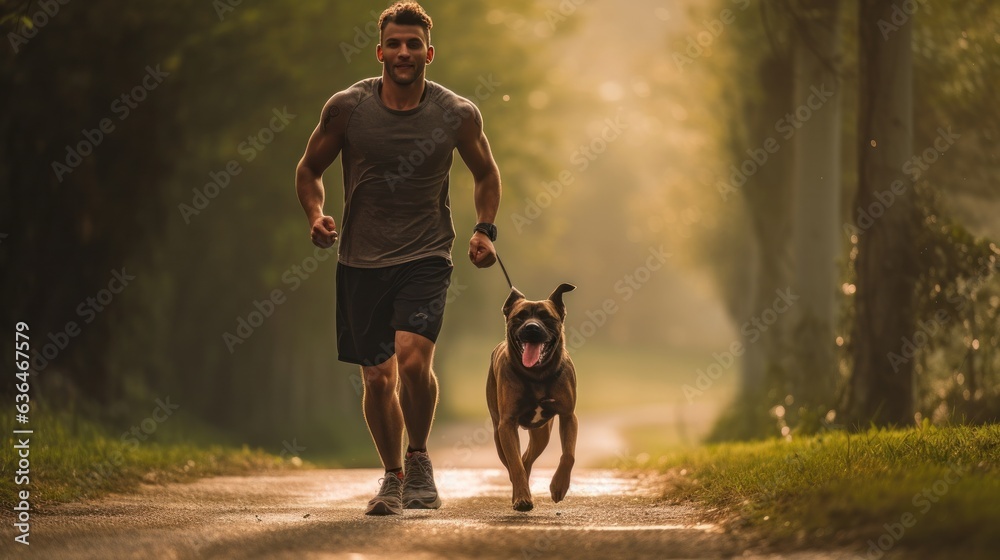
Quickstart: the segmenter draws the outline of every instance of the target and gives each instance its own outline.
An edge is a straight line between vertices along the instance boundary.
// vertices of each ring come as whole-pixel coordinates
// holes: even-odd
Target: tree
[[[772,44],[750,62],[744,57],[734,63],[739,82],[759,84],[741,91],[734,101],[738,106],[730,129],[746,132],[734,135],[728,150],[735,164],[731,168],[747,175],[741,197],[750,235],[741,232],[724,244],[736,252],[726,257],[745,265],[729,271],[723,283],[727,306],[740,334],[745,353],[742,357],[740,381],[734,406],[727,411],[714,429],[711,439],[751,439],[773,433],[774,423],[769,411],[785,398],[789,361],[789,318],[784,317],[763,329],[740,329],[773,305],[776,290],[786,289],[792,281],[792,189],[793,155],[790,143],[781,145],[785,140],[776,129],[793,106],[792,57],[783,44],[787,42],[788,26],[783,24],[773,31]],[[745,48],[766,41],[764,25],[755,21],[740,30],[739,38]],[[762,6],[761,15],[766,20],[767,8]]]
[[[839,255],[841,175],[841,139],[840,82],[837,70],[840,43],[839,0],[810,0],[804,2],[800,12],[795,14],[797,34],[794,45],[795,114],[796,119],[807,117],[794,136],[794,289],[798,298],[792,311],[795,323],[791,343],[794,364],[790,372],[790,390],[794,400],[797,422],[806,422],[805,429],[815,429],[819,416],[824,414],[833,400],[837,368],[834,347],[834,327],[836,319],[835,288],[838,276],[837,259]]]
[[[915,236],[915,206],[912,182],[902,168],[912,154],[913,114],[913,94],[911,32],[913,19],[893,20],[894,3],[890,0],[861,0],[859,12],[860,79],[858,126],[858,188],[856,200],[857,211],[853,233],[858,245],[856,309],[856,321],[852,337],[854,362],[848,394],[848,416],[857,424],[902,425],[913,421],[913,360],[902,362],[890,358],[899,353],[902,342],[912,337],[915,329],[914,301],[916,250],[913,240]]]

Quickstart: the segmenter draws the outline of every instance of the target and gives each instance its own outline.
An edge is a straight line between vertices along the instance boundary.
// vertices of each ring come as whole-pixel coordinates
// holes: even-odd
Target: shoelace
[[[379,495],[386,495],[397,492],[402,482],[396,475],[381,478],[379,481],[380,485],[381,485]],[[389,480],[394,480],[396,483],[390,483]]]
[[[421,476],[411,476],[405,482],[405,486],[416,489],[433,489],[432,468],[429,459],[424,455],[416,455],[412,457],[412,461],[416,466]]]

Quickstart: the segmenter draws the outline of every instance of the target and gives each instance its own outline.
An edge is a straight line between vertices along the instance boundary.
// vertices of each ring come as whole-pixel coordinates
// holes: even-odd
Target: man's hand
[[[332,247],[338,238],[335,220],[330,216],[322,216],[313,222],[310,233],[313,244],[320,248],[326,249]]]
[[[486,268],[492,266],[496,261],[496,251],[492,242],[484,233],[477,231],[470,240],[469,253],[469,257],[473,264],[479,268]]]

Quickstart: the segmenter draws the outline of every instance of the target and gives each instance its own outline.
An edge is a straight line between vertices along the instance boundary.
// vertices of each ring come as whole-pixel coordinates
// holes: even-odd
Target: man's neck
[[[385,106],[391,109],[403,111],[416,108],[419,104],[422,98],[425,88],[425,80],[422,75],[421,78],[408,85],[403,86],[396,83],[383,72],[381,89],[380,93],[381,99]]]

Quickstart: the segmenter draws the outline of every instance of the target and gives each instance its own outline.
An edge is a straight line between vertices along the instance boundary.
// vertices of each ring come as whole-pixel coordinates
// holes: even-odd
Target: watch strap
[[[474,227],[474,231],[484,233],[491,241],[496,241],[497,235],[497,228],[495,224],[487,223],[479,223]]]

